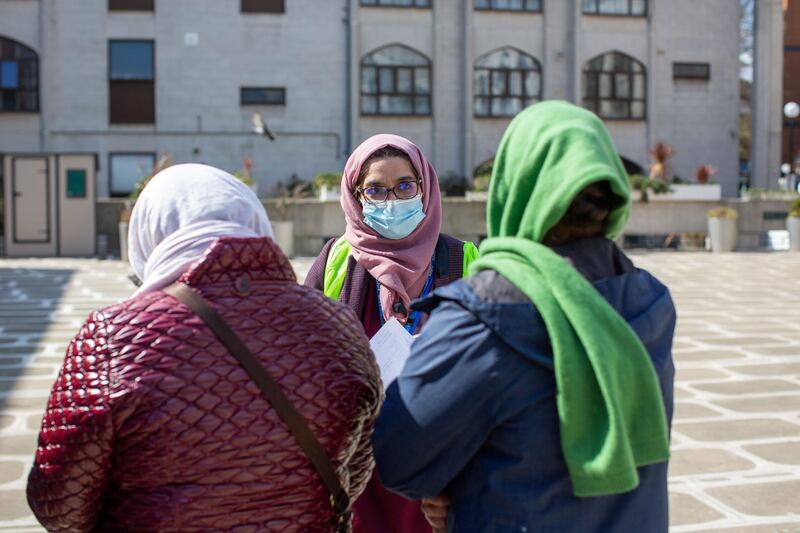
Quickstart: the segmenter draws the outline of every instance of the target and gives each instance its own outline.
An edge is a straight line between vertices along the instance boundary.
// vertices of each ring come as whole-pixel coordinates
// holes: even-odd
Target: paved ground
[[[651,269],[671,287],[680,312],[675,351],[677,368],[676,409],[670,482],[673,531],[800,532],[800,280],[800,254],[747,254],[723,255],[662,253],[635,256],[639,265]],[[65,346],[89,311],[126,296],[130,291],[126,266],[117,262],[81,260],[0,260],[0,531],[39,531],[24,501],[25,478],[31,462],[40,417],[48,390],[57,372]],[[309,261],[295,262],[301,276],[308,269]]]

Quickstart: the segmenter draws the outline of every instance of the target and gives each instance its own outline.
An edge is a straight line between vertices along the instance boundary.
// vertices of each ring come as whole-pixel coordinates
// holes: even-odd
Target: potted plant
[[[253,164],[252,159],[246,158],[243,162],[243,168],[233,174],[239,180],[246,185],[258,196],[258,185],[252,177],[252,170]]]
[[[738,234],[737,227],[738,211],[729,207],[719,207],[708,212],[708,232],[710,237],[712,250],[714,253],[731,252],[735,251]]]
[[[325,172],[319,174],[314,178],[313,182],[315,190],[318,192],[318,197],[320,201],[330,201],[339,200],[341,192],[341,186],[342,174],[334,172]]]
[[[133,190],[127,198],[120,214],[120,218],[118,226],[120,247],[120,259],[127,262],[128,258],[128,227],[133,208],[136,201],[148,183],[157,173],[171,165],[171,156],[169,152],[164,152],[151,169],[149,174],[146,174],[144,169],[140,169],[143,176],[134,186]]]
[[[632,199],[640,201],[644,203],[649,202],[651,194],[656,195],[663,195],[670,192],[670,186],[664,180],[649,178],[640,174],[628,175],[632,192]]]
[[[789,235],[789,249],[792,251],[800,251],[800,198],[796,198],[790,205],[787,221],[787,228]]]
[[[488,199],[488,192],[490,185],[493,168],[494,159],[492,158],[477,167],[473,176],[472,189],[466,192],[465,195],[467,200],[485,201]]]

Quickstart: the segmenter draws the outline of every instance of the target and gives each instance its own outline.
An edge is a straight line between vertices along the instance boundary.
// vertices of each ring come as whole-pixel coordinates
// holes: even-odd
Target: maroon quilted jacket
[[[206,326],[182,304],[162,292],[152,292],[92,314],[68,348],[64,364],[52,390],[43,421],[35,463],[28,481],[28,502],[37,517],[49,531],[159,531],[330,531],[334,520],[328,492],[289,431],[247,375]],[[339,471],[342,483],[354,501],[365,486],[373,468],[369,436],[383,396],[378,369],[356,316],[350,310],[317,291],[297,284],[291,266],[271,239],[221,239],[211,246],[202,260],[180,278],[207,298],[264,364],[307,420]]]

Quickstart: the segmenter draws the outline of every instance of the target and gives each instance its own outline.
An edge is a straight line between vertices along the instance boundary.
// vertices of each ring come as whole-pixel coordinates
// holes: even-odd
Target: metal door
[[[12,196],[12,231],[14,244],[46,244],[51,242],[52,236],[50,215],[51,191],[47,158],[20,158],[14,157],[11,174]]]

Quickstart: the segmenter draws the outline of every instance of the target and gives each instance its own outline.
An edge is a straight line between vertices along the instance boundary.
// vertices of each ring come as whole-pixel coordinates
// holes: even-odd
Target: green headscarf
[[[565,102],[550,101],[532,106],[519,114],[506,130],[495,159],[487,209],[488,237],[480,246],[481,258],[471,265],[471,273],[489,269],[497,271],[527,295],[535,305],[547,329],[553,349],[561,443],[576,496],[597,496],[630,491],[638,485],[637,467],[664,461],[669,458],[669,441],[665,411],[657,375],[644,345],[629,325],[582,275],[542,242],[549,230],[559,222],[577,195],[590,184],[608,180],[614,193],[626,201],[609,216],[606,234],[610,239],[620,235],[630,212],[630,190],[627,175],[604,124],[593,113]]]

